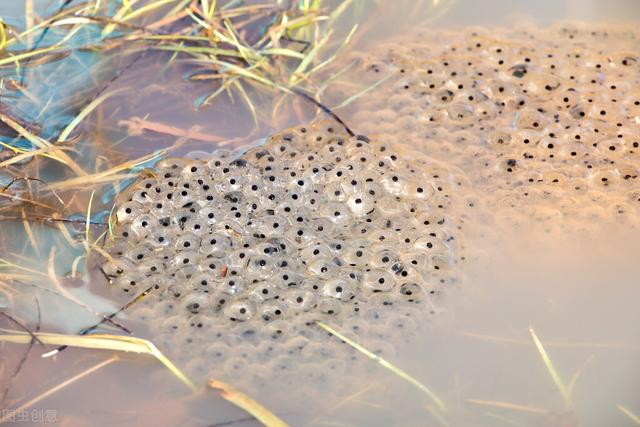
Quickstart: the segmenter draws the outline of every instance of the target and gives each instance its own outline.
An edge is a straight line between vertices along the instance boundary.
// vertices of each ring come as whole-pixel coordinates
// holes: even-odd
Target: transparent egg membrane
[[[159,162],[154,177],[141,179],[118,198],[116,240],[108,250],[114,259],[102,267],[116,289],[133,297],[149,290],[148,294],[128,310],[130,316],[149,325],[153,341],[181,365],[194,380],[227,379],[253,390],[263,384],[281,384],[289,377],[299,383],[301,376],[323,383],[353,371],[354,350],[317,326],[316,321],[324,322],[379,355],[391,357],[396,345],[410,339],[430,316],[441,310],[438,299],[460,282],[460,263],[464,260],[463,233],[467,216],[456,211],[468,189],[463,172],[402,146],[361,136],[350,137],[339,124],[326,121],[287,130],[239,156],[219,152],[202,159],[172,158]]]
[[[400,140],[414,149],[462,168],[476,189],[469,202],[490,206],[492,216],[506,221],[510,226],[539,227],[543,230],[592,228],[607,222],[616,222],[638,227],[640,200],[640,36],[637,27],[573,23],[564,23],[543,29],[522,25],[508,29],[473,28],[456,32],[423,30],[377,47],[375,52],[355,55],[363,81],[370,85],[385,79],[370,95],[362,98],[349,121],[358,130],[381,140]]]
[[[286,130],[240,156],[220,152],[203,159],[167,159],[158,164],[156,177],[141,179],[119,198],[115,242],[109,250],[115,259],[103,267],[117,289],[133,297],[150,288],[149,294],[128,310],[131,316],[149,325],[153,341],[177,361],[194,380],[227,379],[251,392],[267,385],[310,384],[316,392],[337,379],[346,392],[344,376],[364,377],[359,370],[376,364],[356,363],[356,352],[318,327],[315,321],[322,321],[376,353],[393,360],[395,351],[415,337],[432,315],[442,310],[441,298],[463,280],[465,254],[474,254],[469,242],[483,243],[502,226],[544,230],[582,230],[613,222],[636,228],[640,204],[640,42],[636,29],[565,23],[545,30],[526,26],[508,30],[474,28],[457,32],[421,31],[378,47],[374,53],[357,53],[358,79],[377,87],[359,100],[348,124],[365,135],[349,137],[338,123],[322,122]]]

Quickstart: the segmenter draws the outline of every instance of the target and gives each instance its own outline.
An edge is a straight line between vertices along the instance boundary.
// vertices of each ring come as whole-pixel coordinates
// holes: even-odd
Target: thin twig
[[[296,88],[292,88],[291,91],[297,95],[308,101],[312,103],[344,127],[344,128],[349,135],[353,137],[355,134],[339,116],[335,113],[328,107],[324,105],[308,94]]]
[[[37,338],[34,334],[27,348],[13,373],[9,379],[0,399],[0,403],[4,402],[14,381],[22,370],[23,367],[26,362],[35,342]],[[36,333],[40,331],[41,321],[41,311],[39,302],[36,296],[35,299],[37,311],[37,321],[35,329]]]
[[[103,317],[99,322],[91,326],[82,329],[79,333],[81,335],[87,335],[93,332],[103,324],[108,322],[113,324],[114,322],[113,318],[122,312],[126,310],[134,304],[138,302],[149,294],[155,287],[154,285],[148,288],[135,297],[120,308],[116,311],[108,315]],[[45,356],[49,357],[65,350],[69,346],[63,345],[54,350]],[[115,323],[117,325],[123,330],[130,335],[133,333],[130,330],[122,325]],[[106,273],[102,272],[106,275]]]
[[[22,329],[30,335],[32,340],[33,340],[44,346],[44,344],[33,332],[20,322],[11,316],[7,314],[4,312],[0,311],[0,314]]]

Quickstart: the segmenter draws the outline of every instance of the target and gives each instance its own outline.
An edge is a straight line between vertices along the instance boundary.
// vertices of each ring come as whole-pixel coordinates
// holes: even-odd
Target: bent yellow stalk
[[[446,411],[446,408],[442,400],[432,391],[424,385],[404,371],[389,362],[383,358],[375,354],[364,347],[348,338],[324,323],[320,321],[316,321],[316,324],[326,331],[335,336],[366,356],[375,361],[385,368],[404,380],[408,382],[427,394],[435,403],[440,410]]]
[[[560,377],[551,360],[538,337],[532,327],[530,327],[529,330],[535,345],[537,349],[540,354],[543,361],[553,380],[564,399],[567,409],[570,409],[572,406],[572,400],[568,389]]]
[[[105,334],[81,335],[69,335],[49,333],[35,333],[34,335],[44,343],[55,345],[94,349],[109,350],[124,352],[130,352],[149,355],[153,356],[175,375],[180,381],[193,390],[196,389],[195,385],[150,341],[138,338]],[[30,334],[17,331],[0,328],[0,332],[5,333],[0,336],[0,341],[25,344],[29,344],[33,338]]]
[[[33,134],[9,117],[3,114],[0,114],[0,120],[9,126],[35,146],[42,149],[51,149],[56,160],[66,165],[74,171],[78,176],[86,176],[87,174],[83,169],[62,150],[60,150],[48,141]]]
[[[619,410],[632,420],[635,424],[640,425],[640,416],[639,416],[632,412],[621,404],[618,404],[617,406]]]
[[[260,422],[267,427],[287,427],[287,424],[263,406],[248,396],[229,385],[220,381],[214,380],[208,381],[208,387],[220,391],[221,396],[226,400],[230,402],[244,410],[254,417]]]

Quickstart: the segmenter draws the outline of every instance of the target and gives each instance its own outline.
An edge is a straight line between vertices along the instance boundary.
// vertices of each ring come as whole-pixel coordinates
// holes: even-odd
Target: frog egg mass
[[[465,182],[461,173],[425,156],[394,143],[347,135],[341,126],[332,122],[320,122],[284,131],[237,157],[222,152],[202,159],[169,158],[158,163],[155,177],[142,179],[121,195],[122,202],[117,209],[116,239],[110,251],[114,259],[102,267],[117,289],[132,296],[150,290],[131,313],[149,324],[155,341],[168,343],[168,348],[180,348],[191,366],[201,359],[200,369],[221,370],[222,365],[209,361],[221,359],[230,364],[265,358],[279,364],[274,354],[297,352],[314,343],[314,335],[329,340],[313,322],[318,320],[393,341],[392,329],[409,331],[439,309],[435,303],[437,296],[457,283],[456,266],[462,257],[461,220],[450,218]],[[247,358],[237,357],[237,344],[254,346],[244,350]],[[220,372],[243,371],[238,366]],[[309,352],[310,359],[317,359],[319,353]]]
[[[355,58],[364,82],[377,85],[371,96],[360,98],[349,121],[358,125],[357,129],[379,139],[396,138],[414,149],[463,169],[472,183],[477,201],[491,207],[491,216],[528,229],[540,226],[541,230],[564,229],[592,229],[607,221],[618,221],[633,227],[638,225],[640,157],[640,39],[637,26],[560,23],[544,29],[525,24],[510,28],[472,28],[459,31],[437,31],[423,29],[376,47],[374,53],[357,53]]]
[[[322,321],[387,358],[442,308],[442,296],[461,283],[466,257],[499,227],[589,229],[612,220],[633,227],[638,223],[640,159],[640,56],[637,29],[568,25],[542,29],[527,27],[506,30],[418,31],[368,53],[357,53],[358,78],[376,89],[358,98],[345,121],[364,135],[350,136],[338,122],[317,122],[283,131],[240,155],[219,152],[196,159],[170,158],[159,162],[155,176],[142,178],[121,196],[117,209],[116,238],[109,250],[113,258],[103,267],[114,288],[132,297],[149,292],[129,313],[149,326],[154,341],[162,348],[179,349],[174,356],[192,374],[207,378],[244,377],[251,386],[291,376],[318,379],[349,373],[354,351],[315,325]]]

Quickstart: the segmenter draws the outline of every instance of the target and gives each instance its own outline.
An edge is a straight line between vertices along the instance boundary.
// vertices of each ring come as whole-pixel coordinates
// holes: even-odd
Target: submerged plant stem
[[[545,365],[558,389],[563,397],[567,408],[568,409],[572,408],[572,400],[568,389],[560,377],[552,362],[538,337],[532,327],[530,327],[529,330],[536,347],[541,356]]]
[[[468,398],[470,399],[465,399],[465,402],[472,403],[478,405],[485,406],[489,406],[497,408],[513,410],[514,411],[530,413],[534,414],[545,415],[549,413],[549,411],[543,408],[507,402]]]
[[[432,391],[424,385],[404,371],[350,339],[340,333],[324,323],[320,321],[316,321],[317,325],[326,331],[335,336],[366,356],[375,361],[382,366],[404,380],[408,382],[427,394],[434,402],[441,411],[447,411],[443,401]]]
[[[640,416],[639,416],[632,412],[628,409],[620,404],[617,405],[617,406],[619,410],[632,420],[635,424],[640,425]]]
[[[264,425],[268,427],[287,427],[287,424],[263,406],[248,396],[229,385],[220,381],[214,380],[208,381],[208,387],[219,391],[222,397],[232,403],[244,410],[253,416]]]
[[[182,382],[192,390],[196,389],[195,385],[150,341],[138,338],[104,334],[86,335],[70,335],[47,333],[36,333],[35,336],[44,343],[58,345],[97,349],[139,353],[154,356]],[[28,334],[6,329],[0,329],[5,334],[0,336],[0,341],[27,344],[31,341],[31,336]]]

